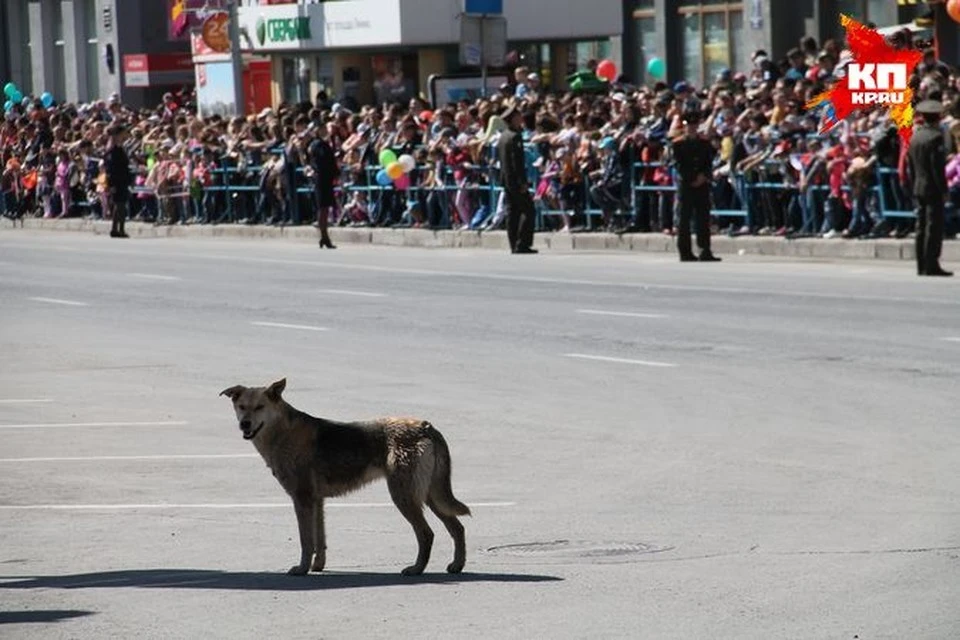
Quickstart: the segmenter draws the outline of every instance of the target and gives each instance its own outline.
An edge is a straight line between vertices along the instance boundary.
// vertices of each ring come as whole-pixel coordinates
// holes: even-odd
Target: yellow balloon
[[[395,161],[389,165],[386,169],[387,175],[393,180],[397,179],[404,174],[403,168],[400,163]]]

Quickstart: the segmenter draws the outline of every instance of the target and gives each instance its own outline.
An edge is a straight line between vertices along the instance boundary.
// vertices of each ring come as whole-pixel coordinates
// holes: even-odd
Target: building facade
[[[306,2],[291,3],[245,0],[240,10],[240,25],[246,36],[242,43],[248,55],[269,57],[274,102],[309,99],[322,89],[335,99],[350,98],[360,103],[404,100],[417,95],[429,97],[432,77],[479,75],[479,68],[461,55],[462,0],[340,0],[336,2]],[[506,73],[519,63],[539,74],[545,86],[562,87],[568,74],[584,67],[589,59],[619,58],[619,38],[623,24],[619,0],[586,3],[579,0],[505,0],[506,42],[500,59],[490,61],[488,87],[503,81]],[[503,42],[496,43],[497,25],[490,21],[485,35],[490,50],[499,49]]]
[[[160,101],[164,92],[193,82],[193,70],[189,52],[189,39],[171,38],[166,28],[168,11],[166,0],[3,0],[0,4],[0,76],[3,82],[12,81],[26,94],[38,95],[48,90],[58,102],[82,102],[105,98],[117,92],[124,101],[135,106],[155,104]]]
[[[829,38],[843,38],[839,15],[843,13],[879,27],[910,23],[915,19],[929,14],[933,20],[931,36],[935,33],[941,59],[954,64],[960,64],[960,27],[947,16],[943,3],[915,0],[623,0],[623,69],[636,82],[654,81],[646,75],[647,62],[654,56],[666,61],[667,79],[671,82],[685,80],[701,85],[708,83],[723,69],[748,71],[752,52],[762,48],[775,57],[783,56],[805,36],[812,36],[820,43]]]

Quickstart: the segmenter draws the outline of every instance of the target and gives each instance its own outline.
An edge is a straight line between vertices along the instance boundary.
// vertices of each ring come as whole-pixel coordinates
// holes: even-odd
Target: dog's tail
[[[442,435],[427,421],[424,425],[428,431],[435,448],[435,460],[429,493],[429,497],[440,511],[449,516],[462,516],[471,515],[470,509],[453,495],[451,476],[451,458],[448,446]]]

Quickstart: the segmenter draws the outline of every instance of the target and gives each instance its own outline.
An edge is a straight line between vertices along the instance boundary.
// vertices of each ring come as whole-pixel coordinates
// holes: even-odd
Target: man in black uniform
[[[498,144],[498,153],[500,164],[501,181],[505,192],[505,206],[507,213],[507,232],[512,254],[534,254],[539,252],[532,247],[534,234],[534,204],[528,185],[522,134],[523,117],[516,106],[511,106],[503,113],[502,118],[509,128],[501,134]]]
[[[125,220],[133,177],[130,170],[130,160],[123,146],[126,130],[122,124],[117,124],[110,127],[108,131],[110,141],[105,160],[105,171],[109,196],[109,204],[112,220],[112,227],[110,235],[113,238],[125,238],[129,237],[125,232]]]
[[[939,263],[944,233],[945,213],[945,204],[949,195],[946,178],[946,151],[944,135],[939,124],[944,105],[934,100],[924,100],[915,107],[915,112],[922,115],[924,123],[915,129],[909,147],[907,161],[908,178],[911,182],[916,204],[917,227],[916,238],[916,255],[918,275],[935,276],[953,276],[952,272],[944,271]]]
[[[672,147],[673,162],[679,175],[678,193],[680,206],[677,244],[681,262],[697,261],[712,262],[721,260],[712,254],[710,246],[710,190],[713,167],[714,147],[698,134],[699,113],[695,111],[687,111],[683,116],[685,129],[683,137],[673,142]],[[692,253],[691,232],[691,218],[694,224],[700,253],[699,258]]]
[[[338,166],[333,148],[326,139],[327,131],[324,126],[313,127],[313,138],[308,147],[308,155],[313,174],[317,211],[317,223],[321,236],[319,243],[320,248],[335,249],[328,232],[329,217],[331,208],[335,206],[334,184],[337,177]]]

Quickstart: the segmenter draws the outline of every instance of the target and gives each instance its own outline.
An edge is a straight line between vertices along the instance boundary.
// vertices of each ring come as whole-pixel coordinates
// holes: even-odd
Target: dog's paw
[[[457,574],[461,573],[464,567],[464,562],[453,562],[447,566],[447,572],[451,574]]]
[[[287,570],[287,575],[294,576],[305,576],[308,572],[308,567],[300,565],[296,565]]]
[[[423,567],[419,567],[415,565],[411,565],[403,569],[400,573],[404,576],[417,576],[422,574],[424,569]]]

